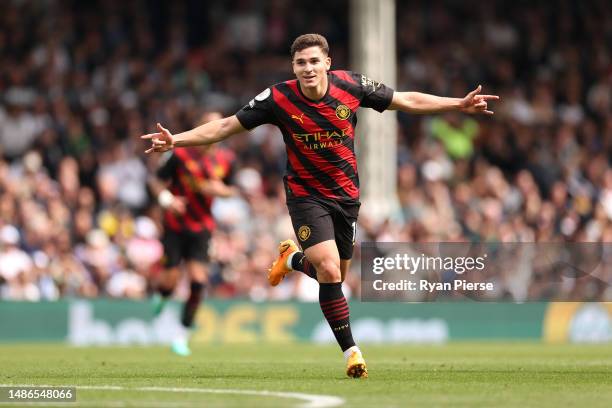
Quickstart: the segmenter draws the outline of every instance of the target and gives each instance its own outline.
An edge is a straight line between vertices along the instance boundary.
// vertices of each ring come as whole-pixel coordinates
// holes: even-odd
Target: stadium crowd
[[[147,297],[164,253],[160,243],[161,211],[147,187],[147,177],[155,170],[158,156],[146,156],[139,136],[161,121],[171,132],[190,128],[205,109],[232,114],[266,86],[292,77],[288,54],[289,42],[302,32],[319,32],[330,40],[334,68],[348,67],[348,1],[327,2],[313,20],[302,19],[310,3],[284,0],[188,2],[89,2],[51,1],[3,1],[0,28],[0,299],[51,300],[69,296]],[[382,224],[362,213],[357,241],[461,241],[552,242],[573,241],[612,242],[612,50],[612,11],[605,0],[586,2],[562,0],[553,7],[542,1],[523,6],[498,3],[432,1],[397,2],[398,88],[459,97],[481,82],[487,93],[502,95],[493,118],[470,118],[456,114],[422,117],[399,114],[398,210]],[[276,289],[269,288],[264,274],[275,257],[277,242],[294,234],[284,204],[282,174],[285,164],[284,143],[275,127],[265,126],[225,142],[238,156],[236,181],[245,193],[242,197],[216,200],[213,210],[219,226],[212,239],[210,295],[217,297],[248,297],[252,299],[315,299],[317,292],[303,274],[294,274]],[[358,244],[348,287],[355,293],[359,286]],[[176,296],[185,294],[185,284]]]

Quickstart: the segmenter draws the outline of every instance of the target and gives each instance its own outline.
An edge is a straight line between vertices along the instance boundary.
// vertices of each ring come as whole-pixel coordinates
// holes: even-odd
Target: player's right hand
[[[171,133],[159,123],[157,123],[158,132],[144,135],[141,136],[141,139],[151,141],[151,147],[144,152],[148,154],[152,152],[164,152],[170,150],[174,148],[174,142]]]
[[[175,196],[173,201],[172,202],[169,207],[169,210],[176,214],[181,215],[185,214],[187,207],[187,201],[185,197],[179,197]]]

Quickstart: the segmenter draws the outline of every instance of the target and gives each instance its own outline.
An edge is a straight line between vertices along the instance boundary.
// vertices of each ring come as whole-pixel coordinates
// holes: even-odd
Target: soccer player
[[[185,261],[184,265],[190,281],[190,294],[183,307],[181,320],[182,330],[172,342],[172,351],[185,357],[191,354],[188,344],[188,335],[192,327],[196,313],[202,301],[207,279],[208,246],[215,223],[211,213],[212,199],[216,196],[229,196],[236,193],[236,189],[225,183],[232,177],[234,156],[232,152],[212,146],[202,146],[177,149],[162,156],[156,177],[151,179],[151,187],[157,195],[159,204],[164,210],[164,233],[162,241],[164,248],[164,269],[159,278],[157,289],[160,295],[156,302],[155,313],[159,314],[179,281],[181,260]],[[202,122],[207,123],[222,119],[222,115],[217,112],[207,112],[202,117]]]
[[[277,125],[282,132],[287,152],[287,167],[284,179],[288,208],[302,251],[289,239],[279,245],[279,256],[269,271],[268,280],[275,286],[292,270],[299,270],[318,280],[320,306],[345,356],[348,377],[368,377],[366,363],[352,336],[349,320],[349,308],[340,286],[349,268],[355,236],[355,228],[359,207],[359,186],[354,148],[356,113],[359,107],[369,107],[381,112],[387,109],[419,114],[459,111],[471,114],[475,113],[494,114],[488,108],[488,101],[500,99],[494,95],[481,95],[481,85],[462,98],[449,98],[414,92],[396,92],[386,86],[363,75],[348,71],[330,71],[331,65],[328,43],[322,35],[306,34],[298,37],[291,46],[292,66],[296,79],[274,85],[264,90],[234,115],[174,135],[158,123],[156,132],[141,137],[152,142],[147,152],[163,152],[179,146],[207,145],[221,141],[230,136],[266,123]]]

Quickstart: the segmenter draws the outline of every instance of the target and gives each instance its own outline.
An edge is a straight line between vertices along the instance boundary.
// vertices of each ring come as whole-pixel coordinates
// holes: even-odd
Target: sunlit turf
[[[304,406],[306,401],[294,398],[274,396],[204,393],[161,390],[137,390],[144,387],[252,390],[326,395],[343,398],[345,406],[378,407],[427,407],[434,406],[457,407],[558,407],[573,406],[612,407],[612,345],[547,345],[536,343],[455,343],[435,346],[362,346],[371,376],[366,381],[345,378],[342,355],[336,347],[299,344],[210,345],[193,347],[193,356],[185,358],[173,355],[168,349],[159,347],[100,348],[77,348],[59,345],[0,345],[0,383],[25,385],[120,386],[128,389],[77,389],[77,403],[69,403],[64,406],[205,407]]]

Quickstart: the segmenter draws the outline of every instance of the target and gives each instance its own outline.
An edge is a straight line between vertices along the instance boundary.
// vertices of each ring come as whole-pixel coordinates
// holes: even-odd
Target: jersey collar
[[[295,82],[297,82],[297,88],[301,97],[305,99],[307,101],[314,104],[319,104],[321,103],[328,97],[330,89],[331,74],[330,74],[328,70],[327,75],[327,88],[325,93],[322,98],[321,98],[317,100],[313,100],[307,97],[302,91],[299,80]]]

